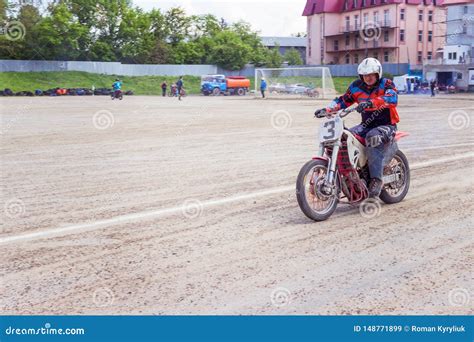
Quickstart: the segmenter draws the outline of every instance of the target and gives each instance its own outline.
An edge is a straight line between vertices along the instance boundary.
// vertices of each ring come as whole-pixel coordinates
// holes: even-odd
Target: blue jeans
[[[382,180],[383,176],[384,158],[394,138],[397,128],[395,125],[384,125],[373,128],[368,128],[363,125],[358,125],[348,129],[353,133],[358,135],[366,139],[366,148],[368,160],[370,177]]]

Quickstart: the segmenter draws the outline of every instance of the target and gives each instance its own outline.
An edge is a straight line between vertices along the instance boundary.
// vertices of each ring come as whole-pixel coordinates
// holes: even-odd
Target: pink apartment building
[[[307,17],[307,24],[308,44],[306,52],[307,56],[307,64],[315,65],[324,64],[358,64],[365,56],[378,58],[382,63],[409,63],[413,69],[421,69],[425,60],[435,58],[440,54],[445,43],[446,21],[446,11],[441,0],[308,0],[302,15]]]

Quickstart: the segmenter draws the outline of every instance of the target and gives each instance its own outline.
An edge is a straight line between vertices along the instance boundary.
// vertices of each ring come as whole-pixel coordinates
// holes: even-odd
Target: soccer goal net
[[[301,67],[299,68],[264,68],[255,70],[255,92],[257,96],[260,94],[261,82],[263,78],[267,85],[266,94],[270,97],[278,96],[283,97],[306,97],[326,99],[334,98],[336,92],[329,68],[325,67]]]

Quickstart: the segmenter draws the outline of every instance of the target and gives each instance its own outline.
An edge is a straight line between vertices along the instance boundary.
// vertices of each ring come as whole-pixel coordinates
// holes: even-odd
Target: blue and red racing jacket
[[[372,128],[384,125],[395,125],[400,121],[398,113],[396,108],[398,101],[397,91],[391,79],[381,78],[377,84],[372,87],[367,86],[361,79],[355,80],[349,87],[345,94],[334,100],[327,109],[329,111],[344,109],[350,106],[354,103],[359,103],[370,100],[374,106],[365,110],[362,114],[362,120],[361,124],[368,128]]]

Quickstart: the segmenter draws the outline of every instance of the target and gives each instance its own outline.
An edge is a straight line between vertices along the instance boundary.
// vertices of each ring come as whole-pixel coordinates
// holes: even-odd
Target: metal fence
[[[215,65],[182,65],[162,64],[158,65],[154,64],[124,64],[117,62],[66,61],[21,60],[0,60],[0,72],[32,72],[55,71],[82,71],[91,73],[115,75],[128,76],[142,76],[146,75],[169,76],[189,75],[198,76],[209,74],[222,74],[231,76],[240,75],[242,76],[253,77],[255,73],[255,67],[252,65],[248,65],[241,70],[235,71],[224,70]],[[357,65],[308,65],[308,67],[316,67],[320,66],[329,67],[332,77],[348,76],[346,77],[357,76]],[[385,63],[383,65],[384,71],[394,75],[402,75],[408,73],[409,65],[405,64]]]
[[[92,73],[113,75],[130,76],[142,76],[146,75],[169,76],[189,75],[200,76],[206,74],[216,74],[219,68],[214,65],[170,65],[164,64],[160,65],[146,64],[124,64],[117,62],[101,62],[79,61],[47,61],[25,60],[0,60],[0,72],[16,71],[17,72],[32,72],[55,71],[80,71]]]

